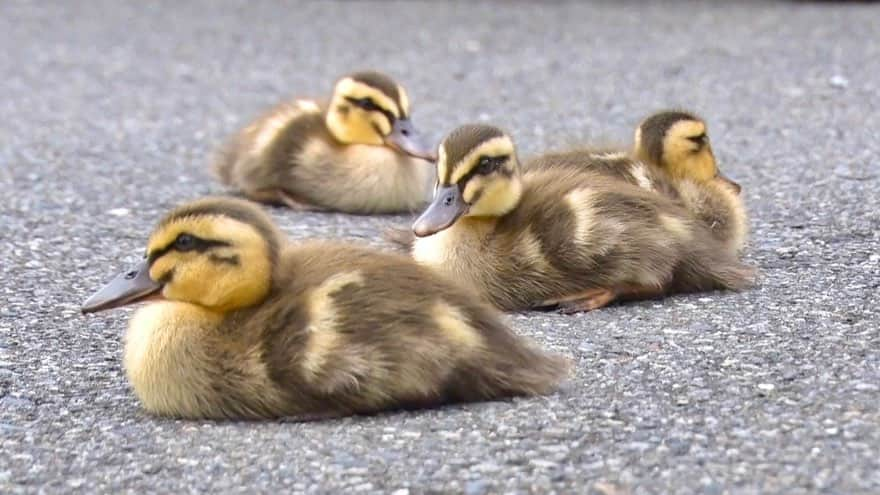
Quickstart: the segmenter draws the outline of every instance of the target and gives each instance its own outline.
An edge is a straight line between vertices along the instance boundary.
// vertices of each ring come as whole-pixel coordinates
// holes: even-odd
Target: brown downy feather
[[[263,357],[271,378],[284,398],[282,406],[272,415],[295,416],[334,413],[340,415],[373,413],[398,408],[434,406],[450,402],[491,400],[513,396],[547,394],[567,376],[570,364],[564,357],[543,352],[526,340],[514,334],[491,308],[472,301],[477,298],[404,257],[318,241],[284,249],[272,295],[260,306],[230,315],[222,328],[242,325],[262,330]],[[331,277],[356,272],[362,281],[344,285],[331,297],[336,339],[322,351],[321,366],[307,374],[298,366],[307,355],[308,339],[316,315],[309,315],[309,294]],[[437,308],[452,308],[452,314],[459,314],[467,327],[460,335],[438,325]]]

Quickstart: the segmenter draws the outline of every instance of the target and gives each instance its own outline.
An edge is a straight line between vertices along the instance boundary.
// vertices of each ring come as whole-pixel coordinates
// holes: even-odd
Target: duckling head
[[[414,224],[412,229],[417,237],[425,237],[450,227],[462,216],[475,217],[499,217],[511,211],[519,202],[522,192],[521,174],[514,143],[505,132],[493,126],[473,124],[459,127],[448,135],[439,146],[437,166],[437,181],[432,202]]]
[[[276,265],[282,236],[267,215],[258,208],[243,200],[220,198],[207,198],[178,207],[163,218],[149,238],[144,261],[134,268],[120,275],[86,301],[82,309],[84,313],[95,312],[152,299],[161,299],[193,304],[214,312],[222,313],[256,304],[266,297],[271,287],[273,270]]]
[[[707,182],[716,178],[728,184],[738,193],[742,190],[740,185],[725,176],[719,171],[715,157],[710,144],[705,121],[693,114],[681,111],[663,111],[652,115],[642,121],[635,132],[635,154],[637,158],[654,164],[666,170],[673,178],[680,179],[688,178],[700,182]]]
[[[336,84],[326,117],[326,125],[335,138],[344,144],[385,145],[405,154],[433,161],[435,158],[431,147],[426,144],[411,122],[408,96],[403,87],[384,74],[371,71],[353,73],[339,80]]]

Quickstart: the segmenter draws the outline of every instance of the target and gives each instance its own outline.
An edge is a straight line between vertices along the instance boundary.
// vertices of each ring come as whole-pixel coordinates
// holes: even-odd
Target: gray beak
[[[434,162],[437,158],[435,150],[427,144],[421,134],[416,131],[409,118],[395,119],[391,133],[384,139],[387,145],[403,153],[419,158]]]
[[[418,237],[426,237],[448,228],[462,215],[468,211],[469,207],[461,197],[461,193],[457,185],[450,185],[437,190],[431,203],[413,225],[413,232]]]
[[[117,276],[110,282],[86,300],[81,309],[84,314],[102,311],[138,302],[157,294],[163,288],[160,284],[152,280],[149,275],[149,266],[146,260],[130,270]]]

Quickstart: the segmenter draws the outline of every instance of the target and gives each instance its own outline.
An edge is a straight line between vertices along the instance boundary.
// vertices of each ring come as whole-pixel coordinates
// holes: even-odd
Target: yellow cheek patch
[[[517,205],[522,193],[522,184],[518,176],[514,175],[513,177],[494,176],[490,179],[483,179],[486,183],[479,189],[483,192],[470,207],[468,216],[500,216],[506,214]],[[466,197],[468,187],[475,181],[471,179],[462,196]],[[476,190],[472,194],[476,195]]]
[[[375,128],[378,128],[380,133],[384,136],[390,135],[392,128],[391,124],[385,116],[381,114],[371,113],[367,115],[368,117]]]
[[[512,159],[515,149],[513,143],[509,137],[505,136],[500,136],[487,140],[466,154],[456,165],[452,172],[450,184],[457,183],[467,174],[478,165],[478,157],[484,155],[491,156],[510,155]]]
[[[462,198],[467,204],[472,204],[479,194],[485,189],[487,180],[486,178],[479,176],[473,176],[467,183],[462,193]]]

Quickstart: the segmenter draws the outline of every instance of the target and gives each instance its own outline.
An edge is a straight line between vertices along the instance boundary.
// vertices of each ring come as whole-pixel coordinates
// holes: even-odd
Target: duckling
[[[745,244],[748,228],[747,217],[740,193],[741,186],[720,173],[710,145],[705,121],[691,113],[680,111],[662,111],[654,114],[643,120],[635,132],[635,143],[632,151],[616,149],[581,149],[546,154],[526,162],[525,169],[569,167],[585,169],[620,179],[643,188],[682,202],[686,208],[708,227],[714,236],[723,242],[726,249],[739,254]]]
[[[215,159],[214,170],[222,183],[238,189],[249,199],[266,203],[283,205],[300,210],[318,210],[368,214],[416,211],[425,204],[430,194],[433,155],[413,126],[410,117],[409,98],[403,87],[384,74],[369,71],[353,73],[337,81],[330,103],[323,105],[311,100],[297,100],[282,102],[233,136],[222,146]]]
[[[125,339],[123,367],[145,410],[156,415],[187,418],[292,418],[305,420],[374,413],[389,409],[426,407],[448,402],[490,400],[513,396],[551,393],[570,371],[567,358],[544,352],[509,329],[495,309],[466,290],[401,255],[377,252],[364,247],[327,242],[287,243],[269,217],[253,204],[239,199],[209,198],[179,206],[164,217],[150,236],[144,262],[116,278],[83,303],[84,314],[150,300],[132,316]]]
[[[588,311],[602,307],[617,299],[650,298],[673,292],[746,288],[751,282],[752,270],[722,248],[706,226],[695,220],[690,213],[675,201],[626,182],[580,167],[539,167],[521,170],[512,138],[498,128],[485,125],[464,125],[447,136],[438,148],[437,177],[433,201],[412,226],[416,239],[411,249],[414,260],[475,288],[497,307],[510,311],[555,306],[564,312]]]
[[[741,186],[721,173],[710,144],[706,122],[695,114],[683,111],[662,111],[649,116],[640,123],[635,132],[633,157],[657,168],[669,179],[677,195],[689,210],[710,227],[713,234],[724,243],[725,247],[734,252],[740,252],[744,247],[748,233],[748,219],[741,195]],[[654,173],[652,180],[656,183],[663,182]]]

